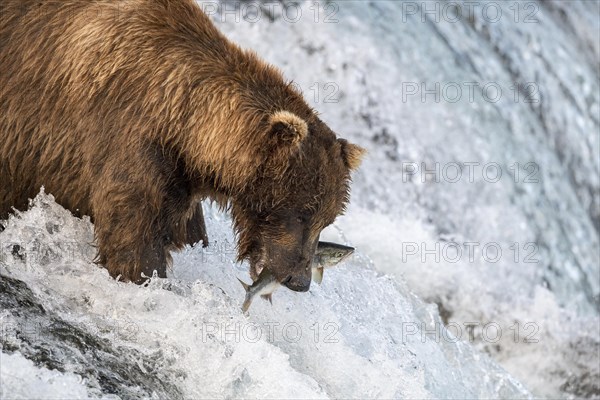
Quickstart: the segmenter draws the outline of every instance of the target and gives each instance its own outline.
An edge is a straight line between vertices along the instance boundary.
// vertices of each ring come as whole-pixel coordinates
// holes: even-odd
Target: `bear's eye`
[[[312,214],[307,212],[301,212],[297,213],[295,218],[296,222],[303,224],[307,223],[311,220],[312,216]]]

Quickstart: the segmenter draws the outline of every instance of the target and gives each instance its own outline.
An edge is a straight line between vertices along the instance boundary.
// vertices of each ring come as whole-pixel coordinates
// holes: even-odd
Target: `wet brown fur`
[[[272,268],[280,281],[299,274],[298,264],[311,258],[319,232],[341,212],[348,200],[349,170],[357,168],[363,150],[335,136],[276,69],[226,39],[192,0],[66,0],[62,1],[0,0],[0,219],[5,219],[13,207],[23,210],[43,185],[62,205],[78,215],[90,215],[94,223],[100,261],[114,277],[135,281],[154,270],[164,277],[170,251],[206,239],[200,199],[210,198],[231,209],[239,239],[239,258]]]

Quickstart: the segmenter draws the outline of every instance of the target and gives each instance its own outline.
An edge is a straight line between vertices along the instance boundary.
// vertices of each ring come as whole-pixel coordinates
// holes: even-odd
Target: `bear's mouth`
[[[260,262],[254,266],[254,273],[257,275],[255,276],[259,276],[260,274],[264,269],[264,263]]]
[[[257,280],[260,274],[264,269],[266,264],[266,252],[264,248],[262,248],[261,247],[259,260],[255,263],[252,263],[251,266],[250,271],[250,275],[253,281]]]
[[[269,253],[266,247],[261,247],[257,262],[251,263],[249,274],[254,283],[259,279],[260,274],[266,269],[273,274],[277,282],[291,290],[299,292],[304,292],[309,290],[312,275],[310,266],[312,265],[308,261],[302,270],[295,270],[290,269],[285,271],[277,271],[276,268],[286,264],[276,261],[277,259],[269,256]]]

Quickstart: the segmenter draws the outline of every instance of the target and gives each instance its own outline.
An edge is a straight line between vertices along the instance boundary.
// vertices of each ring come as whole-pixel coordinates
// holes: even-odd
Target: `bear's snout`
[[[303,246],[296,243],[292,245],[282,245],[274,241],[269,241],[269,245],[267,245],[265,251],[267,255],[266,259],[268,260],[265,267],[271,270],[279,283],[293,291],[300,292],[305,292],[309,290],[312,278],[312,272],[311,267],[316,245],[307,245]]]
[[[282,285],[294,291],[299,292],[305,292],[309,290],[312,279],[311,262],[303,258],[299,262],[295,263],[295,268],[293,268],[293,272],[289,273],[281,282]]]
[[[304,276],[295,276],[289,275],[282,283],[284,286],[293,291],[300,292],[305,292],[309,290],[311,282],[311,278]]]

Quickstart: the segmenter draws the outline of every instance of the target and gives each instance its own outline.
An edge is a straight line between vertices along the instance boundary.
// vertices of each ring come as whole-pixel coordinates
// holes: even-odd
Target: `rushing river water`
[[[228,217],[207,206],[207,222],[212,244],[208,249],[190,248],[175,256],[170,278],[141,288],[112,281],[106,272],[93,264],[93,226],[86,220],[77,220],[42,193],[27,212],[10,219],[0,237],[0,322],[2,326],[0,362],[0,397],[79,397],[116,395],[122,398],[273,397],[420,398],[599,397],[600,215],[600,7],[598,2],[534,1],[484,2],[323,1],[317,6],[312,3],[199,2],[229,37],[277,65],[304,90],[305,96],[335,131],[369,149],[369,154],[354,180],[351,208],[322,237],[355,245],[358,253],[347,263],[326,273],[324,282],[306,294],[278,291],[273,306],[257,301],[247,318],[238,310],[244,293],[235,276],[244,276],[247,265],[234,265],[234,241]]]

